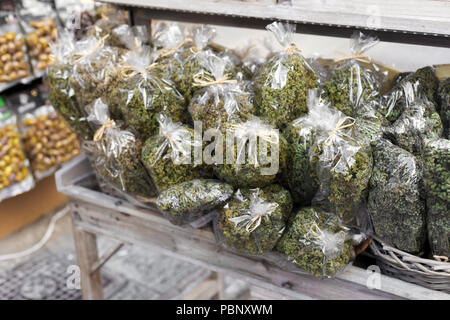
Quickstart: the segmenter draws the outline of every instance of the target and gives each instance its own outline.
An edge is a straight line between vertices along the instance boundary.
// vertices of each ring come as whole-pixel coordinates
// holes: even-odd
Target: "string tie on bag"
[[[176,47],[168,49],[162,49],[162,52],[158,58],[159,59],[160,59],[173,56],[179,49],[185,45],[193,42],[193,40],[189,38],[188,38],[184,40],[179,44]]]
[[[288,55],[292,55],[296,52],[300,53],[302,50],[297,47],[295,43],[290,43],[290,45],[289,46],[285,48],[285,50]]]
[[[371,63],[371,57],[364,53],[359,53],[357,54],[352,55],[337,59],[334,59],[335,64],[336,63],[349,60],[355,60],[364,63]]]
[[[78,58],[76,58],[69,64],[74,65],[79,62],[85,58],[89,56],[98,50],[104,47],[105,43],[105,41],[109,36],[110,35],[105,35],[107,36],[102,37],[88,53],[75,55],[76,56],[78,56]]]
[[[101,140],[106,129],[110,127],[115,126],[115,124],[114,120],[108,119],[96,132],[93,139],[97,142]]]
[[[347,128],[352,127],[355,123],[355,119],[351,117],[347,116],[345,117],[340,119],[333,130],[330,133],[328,137],[325,141],[324,143],[326,146],[330,146],[333,142],[334,138],[338,132]],[[348,120],[351,122],[346,124],[345,123]]]
[[[221,78],[217,80],[216,80],[211,76],[204,74],[200,74],[202,75],[196,75],[193,77],[194,81],[193,86],[199,87],[203,87],[220,84],[226,84],[224,83],[233,84],[237,84],[237,80],[233,79],[230,79],[228,75],[226,74]]]

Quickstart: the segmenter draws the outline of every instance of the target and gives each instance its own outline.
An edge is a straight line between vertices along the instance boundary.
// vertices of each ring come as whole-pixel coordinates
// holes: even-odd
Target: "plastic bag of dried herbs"
[[[174,54],[172,63],[168,65],[169,70],[173,80],[179,90],[184,96],[188,103],[199,87],[193,85],[194,83],[194,76],[203,70],[203,67],[200,61],[204,55],[204,51],[210,51],[208,45],[214,37],[216,32],[214,28],[202,24],[201,26],[194,28],[192,32],[192,41],[188,47],[184,48],[184,50],[179,50]]]
[[[161,192],[156,201],[156,205],[173,224],[182,225],[190,223],[200,218],[213,209],[221,207],[233,194],[234,190],[231,186],[221,181],[209,179],[195,179],[189,181],[183,182],[175,185]]]
[[[188,120],[188,116],[183,97],[176,89],[175,86],[166,75],[160,65],[154,62],[155,56],[153,51],[148,47],[144,46],[138,51],[130,52],[123,57],[123,60],[114,72],[115,76],[115,84],[104,98],[109,104],[119,106],[123,118],[140,139],[145,140],[158,133],[158,123],[157,114],[163,114],[172,118],[173,121],[186,123]]]
[[[435,108],[435,104],[429,101],[425,98],[415,98],[396,120],[391,125],[384,128],[384,136],[390,140],[390,141],[415,155],[421,155],[424,150],[424,140],[441,137],[443,129],[441,119]]]
[[[318,82],[315,73],[292,41],[292,36],[295,30],[295,25],[275,22],[265,27],[273,33],[279,43],[283,46],[284,50],[278,53],[262,66],[260,72],[255,81],[255,101],[258,111],[258,115],[266,119],[279,128],[282,128],[291,121],[308,112],[307,105],[307,90],[318,86]]]
[[[99,102],[89,116],[89,120],[93,122],[97,125],[102,124],[94,136],[95,148],[93,157],[94,161],[93,166],[98,176],[111,183],[126,198],[136,200],[141,203],[153,202],[156,195],[156,189],[140,158],[143,143],[130,131],[123,129],[122,125],[109,119],[108,109]]]
[[[370,58],[365,52],[379,42],[378,38],[367,36],[360,32],[355,32],[350,39],[350,55],[344,58],[336,59],[334,64],[331,68],[331,75],[327,81],[323,84],[323,97],[333,106],[348,116],[355,117],[355,110],[360,104],[364,104],[378,98],[381,89],[387,79],[387,74],[382,72],[379,66],[371,62]]]
[[[109,87],[112,76],[112,71],[118,60],[118,51],[111,47],[105,45],[105,38],[99,39],[95,37],[89,37],[76,43],[72,53],[71,62],[73,65],[72,73],[69,79],[71,87],[73,88],[79,107],[83,108],[96,99],[105,95]]]
[[[450,140],[450,132],[449,128],[450,124],[450,77],[440,83],[438,91],[439,103],[439,112],[443,126],[443,137]]]
[[[370,148],[364,139],[355,134],[356,122],[354,118],[346,116],[338,110],[330,107],[329,104],[320,99],[316,90],[312,89],[308,95],[309,114],[296,120],[296,125],[306,132],[310,131],[314,133],[313,144],[307,149],[311,168],[316,168],[319,186],[318,190],[311,203],[322,206],[329,211],[334,212],[346,223],[358,223],[359,207],[364,201],[367,191],[368,184],[372,169],[372,157]]]
[[[71,62],[71,58],[75,47],[73,37],[70,33],[62,32],[56,44],[50,44],[54,61],[47,69],[47,81],[49,85],[49,99],[52,105],[55,109],[62,117],[72,131],[76,134],[79,139],[87,140],[91,140],[94,133],[86,119],[86,115],[83,108],[80,108],[76,99],[75,94],[70,81],[70,78],[73,72],[73,66]]]
[[[272,250],[283,232],[287,220],[292,210],[292,200],[289,192],[278,184],[274,184],[264,188],[250,189],[239,189],[220,211],[215,224],[215,232],[219,241],[229,247],[242,253],[257,255],[262,255]]]
[[[375,144],[373,153],[374,161],[373,175],[370,179],[370,187],[367,208],[374,227],[375,234],[385,242],[401,250],[415,254],[423,253],[426,236],[425,208],[423,198],[423,167],[421,162],[410,153],[386,140],[382,139]]]
[[[349,263],[352,255],[352,240],[348,230],[335,215],[314,207],[301,208],[289,221],[287,228],[278,242],[276,246],[276,250],[286,255],[288,259],[304,271],[318,277],[323,276],[333,276],[340,271]]]
[[[221,131],[222,137],[221,145],[225,145],[226,152],[221,153],[214,165],[213,169],[216,175],[221,179],[232,185],[236,188],[253,188],[266,186],[274,182],[285,166],[286,160],[287,144],[285,140],[279,133],[278,129],[256,117],[252,117],[247,122],[238,122],[234,123],[230,122],[225,123]]]
[[[34,181],[29,168],[29,161],[25,156],[22,148],[16,116],[14,115],[3,107],[4,108],[0,108],[0,202],[3,200],[31,190],[34,186]]]
[[[450,140],[441,138],[427,140],[425,144],[424,161],[424,181],[426,190],[427,224],[428,238],[433,256],[439,256],[450,257],[450,213],[449,209],[450,205],[450,172],[449,168],[450,158]]]
[[[437,92],[439,84],[439,81],[436,75],[433,67],[424,67],[413,73],[408,74],[401,78],[387,94],[381,96],[379,110],[390,122],[396,121],[403,112],[416,98],[425,98],[432,103],[437,103]]]
[[[204,130],[211,129],[220,129],[224,123],[229,122],[247,121],[249,115],[255,113],[255,109],[252,102],[251,94],[238,84],[236,80],[230,79],[227,70],[229,67],[227,60],[223,59],[209,51],[197,55],[197,59],[202,67],[202,71],[194,76],[194,81],[192,85],[201,89],[196,92],[189,105],[188,109],[193,121],[200,121]]]
[[[194,139],[194,131],[178,122],[173,122],[171,118],[160,114],[158,119],[159,127],[159,134],[153,136],[146,141],[142,153],[142,160],[153,180],[158,191],[161,192],[174,185],[200,177],[201,170],[200,166],[196,165],[193,158],[195,147],[202,146],[202,142]]]
[[[126,44],[124,43],[120,33],[113,33],[117,28],[128,25],[128,18],[125,12],[120,10],[107,10],[100,13],[100,17],[88,31],[87,33],[87,37],[95,37],[101,39],[106,37],[105,44],[109,46],[121,48],[127,48]]]

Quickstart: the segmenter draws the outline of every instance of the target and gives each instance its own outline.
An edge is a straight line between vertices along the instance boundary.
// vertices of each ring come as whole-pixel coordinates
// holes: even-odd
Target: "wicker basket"
[[[431,289],[450,293],[450,262],[440,261],[421,258],[402,251],[387,245],[377,240],[373,239],[370,245],[370,247],[374,254],[382,273],[402,280],[420,285]]]

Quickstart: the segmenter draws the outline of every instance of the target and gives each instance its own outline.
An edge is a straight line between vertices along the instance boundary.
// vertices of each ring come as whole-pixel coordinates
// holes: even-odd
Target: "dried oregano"
[[[302,270],[316,276],[332,276],[343,269],[349,262],[352,255],[352,242],[348,234],[348,230],[342,226],[338,218],[334,215],[313,207],[300,209],[290,220],[287,229],[277,243],[276,250],[284,254]]]
[[[423,253],[426,236],[425,207],[422,199],[423,187],[423,181],[422,166],[419,160],[410,153],[386,140],[380,139],[374,147],[374,167],[372,176],[370,180],[370,188],[368,200],[368,211],[373,223],[375,234],[388,244],[405,251],[415,254]]]
[[[215,208],[221,207],[233,194],[233,188],[229,185],[218,180],[206,179],[194,179],[173,186],[163,191],[158,197],[156,203],[158,207],[172,223],[179,225],[190,223]]]
[[[196,144],[194,137],[194,131],[180,123],[175,123],[168,117],[160,115],[158,120],[159,124],[159,134],[149,138],[145,143],[142,153],[142,159],[156,186],[159,192],[164,190],[173,185],[200,177],[201,170],[200,166],[195,166],[193,157]]]
[[[439,100],[439,109],[438,109],[443,125],[443,137],[450,140],[450,132],[449,128],[450,124],[450,77],[444,81],[441,82],[439,88],[438,92]]]
[[[450,213],[449,209],[450,205],[450,172],[449,168],[450,160],[450,141],[446,139],[433,139],[426,141],[424,157],[424,179],[426,191],[427,221],[428,238],[433,256],[434,255],[450,257]]]
[[[277,39],[283,46],[286,49],[276,55],[260,68],[261,70],[255,81],[255,101],[258,115],[275,125],[279,128],[283,128],[286,124],[300,116],[308,112],[306,100],[308,89],[317,87],[316,75],[303,57],[299,53],[295,46],[292,46],[292,35],[295,27],[292,25],[274,22],[266,27],[273,32]]]
[[[259,255],[272,250],[282,233],[286,222],[292,209],[292,200],[288,191],[284,189],[279,185],[275,184],[261,189],[239,189],[220,211],[217,223],[218,229],[225,245],[243,253]]]

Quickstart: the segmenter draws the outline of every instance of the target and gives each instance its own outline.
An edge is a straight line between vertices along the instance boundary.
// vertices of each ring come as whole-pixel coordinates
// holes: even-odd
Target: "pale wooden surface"
[[[158,213],[150,209],[138,208],[126,202],[93,190],[77,185],[75,181],[85,180],[92,175],[88,161],[84,158],[79,158],[71,166],[59,171],[56,176],[58,189],[69,196],[73,202],[72,218],[75,228],[91,234],[101,234],[121,242],[137,244],[208,269],[240,278],[255,286],[297,299],[450,299],[450,295],[425,288],[380,274],[381,286],[380,290],[369,289],[366,285],[368,277],[366,270],[351,266],[335,278],[322,280],[306,274],[289,264],[282,267],[272,264],[277,258],[270,254],[265,257],[248,257],[231,252],[220,247],[210,229],[197,229],[185,228],[173,225]],[[90,268],[99,258],[91,259],[82,249],[78,256],[84,265],[90,264],[84,261],[89,259],[91,265],[83,268]]]
[[[355,27],[369,29],[391,30],[432,34],[450,35],[450,3],[445,1],[401,0],[396,1],[382,0],[356,0],[348,1],[340,0],[328,1],[294,0],[292,6],[276,4],[272,5],[266,3],[237,1],[195,0],[167,0],[163,1],[157,0],[101,0],[107,3],[177,11],[246,17],[261,18],[272,20],[284,20],[317,24]]]

